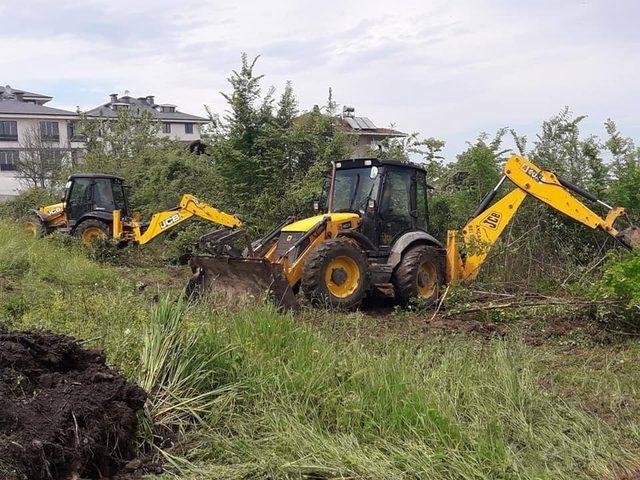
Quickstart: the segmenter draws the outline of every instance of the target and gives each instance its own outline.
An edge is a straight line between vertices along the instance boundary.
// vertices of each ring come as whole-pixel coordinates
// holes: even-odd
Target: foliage
[[[288,83],[276,104],[273,88],[263,94],[260,85],[263,76],[253,73],[257,58],[250,62],[243,53],[241,69],[232,73],[228,80],[233,92],[224,95],[230,108],[219,123],[218,135],[209,146],[210,163],[219,180],[215,187],[222,206],[240,211],[258,231],[264,232],[291,215],[310,213],[313,198],[320,196],[323,180],[332,159],[348,156],[349,146],[346,136],[337,130],[336,124],[331,117],[322,114],[319,109],[300,115],[292,86]]]
[[[157,137],[158,124],[148,115],[126,110],[118,112],[118,119],[83,119],[82,130],[88,146],[82,165],[71,167],[71,171],[90,170],[122,175],[132,187],[131,204],[147,218],[155,212],[174,207],[183,193],[191,193],[245,219],[253,237],[263,234],[290,216],[306,216],[312,213],[313,200],[320,198],[331,160],[350,156],[354,141],[338,128],[334,116],[338,107],[331,89],[326,104],[302,113],[290,82],[278,96],[274,88],[264,88],[265,77],[257,72],[259,57],[251,59],[243,53],[240,67],[228,77],[229,90],[222,93],[228,105],[225,112],[209,112],[211,119],[206,136],[206,155],[190,154],[182,143]],[[512,151],[507,145],[511,140],[514,150],[586,189],[609,204],[625,206],[633,219],[640,215],[640,149],[609,120],[605,123],[606,137],[582,136],[580,130],[585,115],[574,115],[567,106],[542,124],[540,133],[530,142],[512,129],[502,128],[493,135],[482,133],[451,161],[445,162],[442,152],[444,141],[414,133],[404,138],[385,139],[382,149],[370,152],[379,157],[421,162],[426,168],[430,192],[430,233],[444,241],[448,229],[460,229],[470,218],[479,203],[500,179],[503,164]],[[553,289],[583,275],[614,243],[607,235],[591,230],[536,201],[525,200],[482,272],[483,280],[532,288]],[[191,250],[197,237],[216,226],[196,220],[185,223],[158,239],[155,259],[173,262]],[[22,215],[28,202],[42,203],[39,192],[22,196],[0,207],[0,213],[9,216]],[[499,191],[496,200],[512,188],[508,181]],[[588,203],[598,215],[607,213],[601,206]]]
[[[430,206],[430,222],[432,230],[436,233],[437,238],[445,238],[447,229],[456,229],[465,224],[482,199],[497,183],[500,177],[500,166],[506,159],[505,155],[507,151],[502,148],[502,140],[506,130],[499,130],[494,137],[490,138],[488,134],[481,134],[474,143],[469,143],[467,149],[457,157],[457,161],[443,165],[431,164],[433,175],[430,180],[435,184],[435,191],[431,194]]]
[[[625,255],[621,260],[614,257],[610,258],[605,268],[602,285],[615,298],[622,300],[630,307],[640,307],[640,258],[636,252]]]
[[[53,204],[58,202],[59,200],[49,189],[34,188],[23,191],[14,197],[6,201],[0,203],[0,218],[9,218],[18,219],[27,216],[35,209],[39,207]]]
[[[159,125],[147,111],[132,111],[127,109],[118,111],[116,120],[106,117],[93,118],[82,117],[80,126],[86,146],[87,155],[83,162],[88,168],[96,166],[101,173],[119,173],[127,167],[127,163],[149,148],[162,144],[163,140],[158,137]]]
[[[629,138],[624,138],[618,130],[614,122],[609,119],[605,124],[608,137],[604,145],[606,149],[613,157],[613,161],[611,165],[612,175],[615,180],[611,182],[610,193],[610,197],[612,201],[618,204],[626,206],[631,215],[638,216],[640,212],[640,161],[640,148],[635,146],[634,142]]]
[[[138,384],[151,394],[145,407],[142,423],[143,436],[147,447],[153,447],[169,463],[178,468],[184,465],[183,461],[169,452],[175,437],[184,438],[193,427],[206,428],[208,419],[214,411],[224,408],[236,389],[235,385],[219,385],[220,372],[217,367],[219,357],[227,354],[229,350],[205,337],[210,344],[205,344],[200,327],[185,325],[186,305],[181,301],[175,302],[166,297],[152,310],[149,321],[142,332],[139,367],[136,377]]]

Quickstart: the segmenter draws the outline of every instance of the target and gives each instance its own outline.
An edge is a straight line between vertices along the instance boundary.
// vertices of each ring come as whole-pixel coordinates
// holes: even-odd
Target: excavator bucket
[[[635,225],[631,225],[631,226],[619,232],[617,238],[626,246],[630,249],[640,247],[640,227]]]
[[[192,257],[189,263],[194,274],[187,287],[187,295],[194,295],[205,294],[209,292],[215,294],[219,293],[233,299],[240,299],[248,297],[259,299],[269,297],[277,307],[287,309],[295,308],[297,304],[294,294],[286,278],[282,265],[272,262],[265,258],[234,257],[219,255],[198,254]]]

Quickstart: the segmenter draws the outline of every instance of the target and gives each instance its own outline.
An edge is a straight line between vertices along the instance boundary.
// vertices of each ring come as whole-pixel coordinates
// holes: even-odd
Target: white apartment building
[[[0,199],[15,195],[22,184],[16,174],[16,162],[37,150],[39,155],[67,155],[74,159],[83,146],[82,140],[76,134],[76,124],[79,117],[76,113],[44,106],[53,98],[45,95],[6,87],[0,87]]]
[[[201,127],[208,123],[208,119],[178,111],[176,105],[165,103],[156,105],[154,96],[150,95],[143,97],[132,97],[126,90],[124,95],[111,94],[108,102],[86,112],[88,118],[117,118],[119,111],[126,110],[136,113],[147,112],[162,124],[158,135],[187,143],[191,143],[201,139]]]
[[[78,134],[79,113],[54,108],[44,105],[53,100],[50,96],[7,87],[0,87],[0,200],[16,195],[21,188],[29,183],[17,177],[16,164],[20,158],[30,154],[35,150],[40,150],[40,155],[67,155],[70,160],[75,161],[79,158],[84,147],[83,137]],[[202,126],[209,122],[208,119],[178,111],[174,104],[156,104],[153,95],[135,98],[126,93],[120,97],[116,94],[111,94],[107,103],[85,112],[88,119],[95,118],[116,119],[120,110],[127,110],[133,113],[149,112],[161,125],[158,135],[191,144],[200,140]]]

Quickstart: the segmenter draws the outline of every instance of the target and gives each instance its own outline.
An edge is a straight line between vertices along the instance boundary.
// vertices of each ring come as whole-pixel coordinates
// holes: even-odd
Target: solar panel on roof
[[[362,119],[365,123],[369,129],[375,129],[376,127],[368,118],[364,117],[362,117]]]
[[[348,123],[350,127],[356,129],[360,129],[360,128],[356,121],[353,117],[344,117],[344,120]]]
[[[355,119],[360,129],[366,129],[368,128],[366,124],[363,120],[362,117],[356,117]]]

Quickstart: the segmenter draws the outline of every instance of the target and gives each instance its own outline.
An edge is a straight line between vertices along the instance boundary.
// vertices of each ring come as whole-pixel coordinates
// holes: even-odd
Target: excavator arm
[[[194,216],[202,218],[209,221],[232,229],[241,227],[243,223],[237,216],[226,213],[205,202],[199,200],[194,196],[190,194],[184,194],[178,206],[173,209],[156,213],[151,218],[149,224],[142,232],[142,227],[139,222],[134,222],[133,226],[133,232],[134,240],[141,244],[147,243],[159,235],[165,232],[186,220]],[[120,219],[114,216],[114,227],[121,224]],[[114,237],[117,237],[116,233],[114,230]]]
[[[555,174],[541,169],[525,158],[517,155],[512,155],[507,161],[504,167],[504,175],[496,186],[483,200],[469,222],[464,226],[462,233],[466,254],[464,260],[460,255],[458,245],[458,232],[454,230],[447,232],[447,281],[463,281],[475,279],[491,248],[509,223],[526,197],[530,195],[569,217],[593,229],[600,229],[615,238],[630,249],[640,244],[640,228],[633,226],[622,233],[615,228],[614,223],[626,211],[621,207],[611,207],[584,190],[560,178]],[[574,193],[582,196],[607,208],[608,212],[604,219],[581,202]],[[491,206],[491,204],[501,186],[507,178],[517,187]]]

